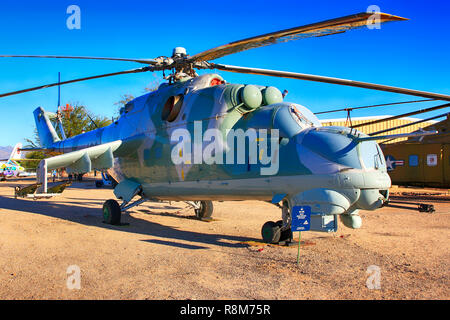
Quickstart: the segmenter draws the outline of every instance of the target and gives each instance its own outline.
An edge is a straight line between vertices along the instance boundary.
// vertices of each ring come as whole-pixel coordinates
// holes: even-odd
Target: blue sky
[[[409,21],[384,24],[380,30],[359,29],[332,36],[306,39],[251,50],[218,59],[220,63],[324,75],[442,93],[450,94],[449,24],[446,20],[450,7],[449,1],[392,0],[388,1],[371,0],[347,1],[320,0],[310,1],[265,0],[253,1],[84,1],[76,0],[66,1],[1,1],[0,6],[0,54],[42,54],[150,58],[171,54],[173,46],[185,46],[191,55],[210,48],[248,37],[355,13],[366,11],[369,5],[377,5],[384,12],[407,17]],[[221,72],[222,76],[230,83],[270,85],[290,91],[286,100],[302,104],[315,112],[339,108],[418,99],[410,96],[296,80]],[[0,58],[0,93],[12,91],[57,81],[57,72],[61,72],[63,80],[135,68],[142,65],[125,62]],[[63,86],[61,90],[62,102],[79,102],[97,114],[112,117],[122,94],[141,95],[144,87],[161,78],[161,73],[125,75]],[[1,120],[0,129],[0,145],[11,145],[33,136],[34,122],[32,112],[38,105],[55,112],[57,101],[57,88],[51,88],[0,99]],[[354,117],[390,114],[399,114],[420,107],[435,105],[435,103],[361,110],[353,113]],[[81,10],[81,30],[69,30],[66,26],[67,6],[77,4]],[[321,117],[328,118],[346,117],[343,112]]]

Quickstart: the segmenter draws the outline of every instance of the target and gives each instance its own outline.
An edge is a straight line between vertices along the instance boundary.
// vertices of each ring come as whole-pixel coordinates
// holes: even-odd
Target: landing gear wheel
[[[272,221],[267,221],[263,226],[261,230],[261,234],[264,242],[266,243],[277,244],[280,240],[281,234],[281,230],[280,226],[276,223]]]
[[[292,242],[293,236],[292,230],[290,229],[286,229],[281,232],[280,241],[285,241]]]
[[[284,221],[280,220],[276,223],[280,228],[281,232],[280,233],[280,238],[279,242],[291,241],[293,237],[292,231],[290,228],[286,229],[283,230],[282,225],[283,227],[283,222]]]
[[[199,208],[194,210],[195,212],[196,217],[200,219],[206,219],[211,218],[213,211],[213,206],[212,201],[201,201],[197,202],[200,206]]]
[[[105,202],[103,206],[103,214],[104,222],[114,225],[118,225],[120,224],[121,216],[121,211],[120,206],[117,201],[110,199]]]

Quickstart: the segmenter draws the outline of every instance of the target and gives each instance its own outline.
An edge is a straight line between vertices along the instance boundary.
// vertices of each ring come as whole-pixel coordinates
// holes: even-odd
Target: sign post
[[[292,213],[291,215],[292,219],[291,224],[291,228],[292,232],[299,232],[298,250],[297,263],[298,265],[299,263],[300,248],[301,240],[301,231],[306,231],[310,230],[311,218],[311,207],[309,206],[294,206],[292,209]]]

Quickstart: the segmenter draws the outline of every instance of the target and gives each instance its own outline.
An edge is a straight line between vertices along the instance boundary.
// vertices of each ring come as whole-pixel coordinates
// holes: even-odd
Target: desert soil
[[[75,183],[60,196],[46,200],[14,199],[12,186],[28,184],[33,180],[11,181],[0,183],[0,299],[450,299],[450,250],[450,202],[439,201],[429,202],[435,205],[436,213],[425,213],[405,208],[387,207],[372,212],[362,211],[363,227],[357,230],[346,228],[341,222],[337,233],[302,232],[299,264],[297,265],[297,246],[285,247],[261,244],[260,228],[264,222],[280,220],[281,211],[271,204],[255,201],[229,202],[215,202],[214,220],[210,222],[194,219],[192,209],[182,202],[162,203],[147,203],[135,208],[122,217],[122,222],[130,225],[114,226],[103,223],[101,210],[104,200],[114,198],[111,188],[96,189],[93,180]],[[68,267],[74,265],[80,267],[81,277],[80,289],[67,288]],[[377,266],[380,271],[380,289],[368,289],[366,282],[370,275],[367,271],[370,266]]]

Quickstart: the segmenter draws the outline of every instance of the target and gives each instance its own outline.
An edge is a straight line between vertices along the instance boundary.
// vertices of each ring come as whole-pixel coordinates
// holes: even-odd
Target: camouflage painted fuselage
[[[120,140],[120,146],[114,150],[114,167],[108,171],[118,181],[130,180],[140,184],[146,197],[165,200],[240,200],[249,199],[270,200],[287,198],[291,205],[307,204],[312,206],[313,212],[327,215],[334,214],[354,214],[359,208],[372,210],[380,207],[387,198],[390,182],[381,150],[374,141],[357,142],[357,138],[365,135],[345,127],[321,127],[319,121],[309,110],[298,104],[283,102],[262,105],[253,109],[246,108],[241,99],[242,85],[220,83],[223,78],[214,74],[209,74],[171,84],[164,84],[156,91],[134,99],[124,107],[118,120],[109,126],[62,141],[55,136],[44,138],[46,146],[65,153]],[[172,131],[182,127],[193,133],[195,122],[200,122],[204,133],[207,129],[216,128],[226,136],[229,129],[279,129],[280,139],[277,172],[272,175],[261,175],[262,163],[226,164],[198,164],[191,162],[175,165],[171,157],[175,142],[171,140]],[[164,120],[163,111],[169,97],[182,96],[182,105],[173,122]]]

